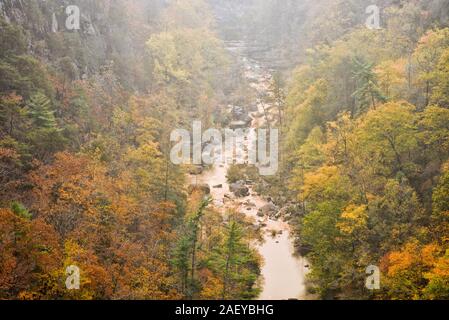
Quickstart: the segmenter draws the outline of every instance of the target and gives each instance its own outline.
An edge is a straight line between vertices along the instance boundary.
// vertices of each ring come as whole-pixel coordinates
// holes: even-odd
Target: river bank
[[[261,216],[260,209],[272,204],[257,194],[249,183],[246,187],[249,191],[246,196],[236,197],[230,190],[230,186],[226,177],[230,164],[216,164],[209,169],[194,177],[194,182],[198,184],[206,184],[210,186],[214,206],[223,213],[228,209],[236,209],[240,212],[244,212],[246,216],[253,220],[255,225],[259,227],[264,241],[255,244],[259,253],[263,259],[263,264],[261,272],[263,284],[259,299],[263,300],[302,299],[307,299],[306,276],[309,270],[307,262],[305,258],[297,256],[294,247],[289,224],[282,219],[267,215]],[[265,69],[255,61],[239,54],[238,49],[234,48],[229,48],[232,54],[239,59],[243,69],[243,73],[251,88],[256,91],[256,95],[260,97],[267,95],[272,77],[270,71]],[[251,113],[251,122],[250,135],[255,133],[256,129],[263,125],[266,120],[266,110],[271,107],[258,99],[256,103],[258,110]],[[247,150],[249,146],[245,144],[235,147]]]

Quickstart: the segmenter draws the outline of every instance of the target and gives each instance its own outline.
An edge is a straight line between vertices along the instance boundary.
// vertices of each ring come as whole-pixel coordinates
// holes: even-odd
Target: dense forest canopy
[[[1,179],[0,298],[17,299],[123,299],[228,298],[249,299],[257,296],[258,255],[246,245],[252,239],[244,220],[232,212],[225,218],[203,203],[202,195],[188,194],[184,169],[173,165],[169,160],[169,133],[174,128],[186,126],[191,118],[210,119],[226,88],[223,78],[228,72],[228,56],[211,26],[213,18],[204,1],[1,1],[0,117],[1,121],[0,145]],[[80,290],[68,291],[65,286],[66,266],[77,265],[83,272]],[[81,12],[80,30],[65,31],[66,9],[68,5],[77,5]]]
[[[260,229],[239,209],[221,211],[203,188],[191,185],[192,166],[177,166],[170,161],[171,131],[180,128],[189,129],[193,120],[200,120],[204,127],[227,127],[232,120],[225,108],[232,104],[250,110],[256,104],[263,106],[263,126],[280,128],[280,168],[274,176],[259,176],[252,166],[231,166],[227,173],[228,182],[252,181],[256,193],[268,198],[293,229],[296,251],[310,262],[307,286],[310,297],[336,299],[449,299],[449,0],[250,0],[246,1],[228,0],[0,0],[0,299],[257,299],[263,288],[261,270],[264,262],[255,245],[261,238]],[[243,48],[245,56],[265,66],[273,74],[265,96],[255,96],[235,56],[228,50],[231,45]],[[77,265],[82,271],[80,290],[66,290],[67,267]],[[366,289],[366,267],[371,265],[379,267],[382,285],[376,291]],[[367,28],[367,7],[374,4],[379,8],[379,28]],[[79,24],[66,20],[75,14],[79,9]]]

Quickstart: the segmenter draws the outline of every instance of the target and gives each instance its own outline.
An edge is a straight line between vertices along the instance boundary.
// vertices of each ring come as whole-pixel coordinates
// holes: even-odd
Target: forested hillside
[[[448,215],[449,211],[449,72],[449,3],[445,1],[308,1],[268,1],[254,1],[241,18],[247,22],[242,30],[261,47],[268,43],[266,59],[285,58],[280,52],[286,52],[291,66],[284,64],[286,100],[281,103],[284,122],[278,121],[282,131],[282,168],[277,177],[260,179],[260,190],[275,199],[279,205],[290,204],[297,215],[293,223],[296,227],[298,251],[307,256],[311,263],[311,290],[323,298],[388,299],[449,299]],[[370,291],[365,288],[366,268],[370,265],[379,266],[381,273],[381,290]],[[380,9],[380,29],[366,28],[365,22],[369,16],[364,9],[375,3]],[[237,18],[228,11],[227,19]]]
[[[257,296],[258,255],[247,246],[251,238],[247,225],[240,216],[232,214],[225,218],[212,209],[199,194],[187,194],[184,168],[172,165],[169,158],[171,129],[189,126],[192,118],[213,121],[216,106],[223,102],[230,62],[222,44],[212,30],[213,17],[204,1],[113,1],[105,0],[77,1],[29,1],[1,0],[0,18],[0,299],[128,299],[223,298],[248,299]],[[66,8],[69,4],[78,6],[81,13],[80,30],[65,30]],[[66,290],[66,266],[75,265],[81,269],[81,290]]]

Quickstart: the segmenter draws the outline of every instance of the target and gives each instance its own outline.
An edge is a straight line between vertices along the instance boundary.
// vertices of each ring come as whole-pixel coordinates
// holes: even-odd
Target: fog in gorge
[[[0,300],[340,300],[449,300],[449,244],[449,0],[0,0]]]

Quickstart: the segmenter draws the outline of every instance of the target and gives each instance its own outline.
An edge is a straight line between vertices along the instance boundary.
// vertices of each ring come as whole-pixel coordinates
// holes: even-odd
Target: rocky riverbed
[[[263,242],[255,244],[264,261],[262,269],[263,287],[259,299],[307,299],[305,279],[308,270],[308,264],[305,259],[296,255],[293,245],[293,240],[290,236],[291,231],[288,223],[283,220],[281,209],[269,201],[256,194],[250,182],[246,181],[239,181],[233,184],[228,184],[226,177],[229,164],[215,165],[192,178],[196,184],[209,191],[213,199],[213,205],[224,213],[228,209],[236,209],[244,213],[253,220],[256,227],[260,229],[263,235]],[[232,52],[240,58],[242,66],[246,78],[259,97],[267,95],[272,77],[269,71],[260,66],[257,62],[240,55],[233,47]],[[273,106],[265,105],[259,98],[255,103],[257,110],[253,111],[240,107],[228,106],[229,112],[239,115],[242,126],[249,124],[254,135],[255,129],[267,122],[267,109]],[[236,147],[247,149],[247,144]],[[251,117],[249,122],[247,115]]]

